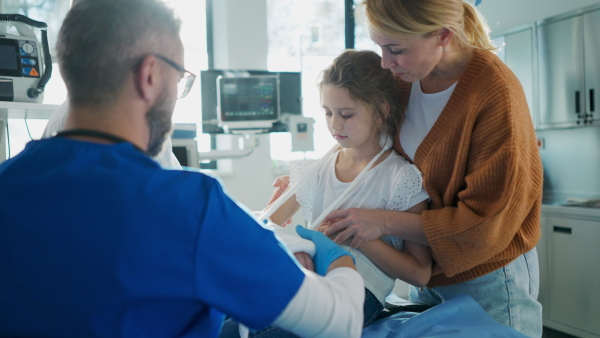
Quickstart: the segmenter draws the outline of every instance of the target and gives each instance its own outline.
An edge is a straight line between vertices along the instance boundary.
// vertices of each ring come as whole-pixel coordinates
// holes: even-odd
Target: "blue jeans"
[[[539,289],[539,264],[536,248],[520,256],[514,261],[504,267],[472,280],[457,284],[440,287],[420,289],[410,286],[409,299],[414,302],[424,303],[430,305],[436,305],[461,294],[467,294],[477,301],[490,316],[501,324],[509,326],[530,337],[542,337],[542,306],[537,300]]]
[[[383,310],[383,306],[369,290],[365,288],[364,316],[363,326],[366,326],[372,323]],[[255,331],[251,330],[249,334],[249,338],[296,338],[297,336],[289,332],[283,330],[277,327],[272,326],[260,331]],[[239,323],[232,318],[228,318],[223,324],[219,337],[222,338],[239,338]]]

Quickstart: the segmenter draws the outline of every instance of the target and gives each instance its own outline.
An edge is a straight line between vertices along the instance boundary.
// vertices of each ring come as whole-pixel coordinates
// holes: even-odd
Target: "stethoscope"
[[[59,132],[53,137],[68,137],[77,136],[92,137],[101,139],[115,143],[128,143],[132,145],[136,149],[145,154],[147,153],[140,148],[129,141],[120,137],[116,136],[112,134],[94,130],[84,129],[73,129]]]

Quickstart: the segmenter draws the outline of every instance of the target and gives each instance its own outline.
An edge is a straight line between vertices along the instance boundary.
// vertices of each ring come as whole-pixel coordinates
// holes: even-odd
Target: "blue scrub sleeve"
[[[205,194],[202,206],[202,222],[197,241],[197,262],[196,280],[198,298],[252,328],[262,328],[271,324],[284,309],[299,289],[304,279],[304,274],[291,254],[286,250],[276,238],[273,232],[264,228],[248,212],[233,201],[223,190],[218,181],[214,180],[211,188],[203,187]]]

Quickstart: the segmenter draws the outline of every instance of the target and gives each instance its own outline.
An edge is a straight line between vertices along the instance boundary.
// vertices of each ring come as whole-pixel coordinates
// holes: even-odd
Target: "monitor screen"
[[[275,72],[251,70],[221,70],[212,69],[200,71],[200,80],[202,104],[202,133],[209,134],[218,134],[226,132],[223,127],[219,125],[217,108],[218,102],[217,94],[218,78],[221,77],[275,76],[279,78],[279,96],[280,114],[302,115],[302,110],[301,73],[297,72]],[[284,132],[288,131],[287,124],[277,120],[267,132]]]
[[[278,121],[280,117],[279,100],[279,84],[277,76],[220,77],[217,80],[218,115],[219,125],[229,130],[238,129],[263,129],[272,127],[273,122]]]
[[[5,76],[20,77],[22,76],[21,72],[20,63],[19,49],[18,40],[10,39],[0,38],[0,76]]]

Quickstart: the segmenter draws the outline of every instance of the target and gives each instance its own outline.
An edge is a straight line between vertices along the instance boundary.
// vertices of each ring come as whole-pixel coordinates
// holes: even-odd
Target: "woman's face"
[[[429,75],[439,62],[442,56],[443,48],[440,42],[440,34],[431,34],[425,37],[419,37],[408,40],[403,40],[395,39],[375,33],[371,31],[370,36],[373,41],[381,47],[382,53],[382,59],[381,64],[384,69],[390,69],[395,75],[400,77],[403,81],[410,82],[421,80]]]

